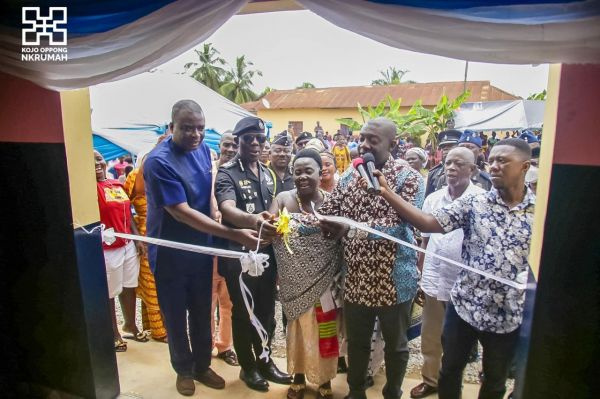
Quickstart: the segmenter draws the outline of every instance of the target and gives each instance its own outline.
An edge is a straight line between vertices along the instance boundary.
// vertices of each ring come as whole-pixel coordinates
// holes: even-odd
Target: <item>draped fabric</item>
[[[297,0],[304,7],[338,26],[394,47],[471,61],[517,64],[544,63],[600,63],[600,0],[462,0],[454,1],[430,0]],[[43,87],[59,90],[87,87],[99,83],[126,78],[151,69],[183,53],[206,39],[249,1],[247,0],[135,0],[124,2],[110,0],[99,2],[89,0],[65,1],[61,5],[67,5],[68,61],[54,62],[21,62],[21,2],[8,2],[8,12],[0,13],[0,71],[32,81]],[[56,1],[40,0],[35,4],[41,7],[41,14],[47,15],[49,5],[57,6]]]
[[[142,3],[136,0],[135,4],[141,6],[128,9],[128,2],[107,2],[96,20],[92,13],[95,1],[77,1],[78,7],[68,6],[68,10],[91,10],[84,21],[75,25],[79,27],[77,31],[68,36],[68,62],[21,62],[21,28],[3,24],[0,28],[0,71],[33,81],[43,87],[57,90],[87,87],[99,83],[130,77],[162,64],[190,49],[207,38],[246,4],[247,0],[177,0],[169,2],[148,1],[149,4],[165,5],[153,11],[154,6],[143,8]],[[68,13],[68,22],[84,16]],[[21,21],[20,9],[18,15],[12,15],[11,21]],[[111,6],[114,7],[114,19],[111,24]],[[83,34],[86,30],[98,33]],[[43,6],[42,14],[48,14]],[[116,26],[118,22],[126,24]],[[144,15],[144,11],[152,11]],[[98,29],[92,28],[97,24]]]
[[[596,0],[570,1],[533,0],[525,1],[489,1],[463,0],[459,1],[405,0],[372,1],[356,0],[296,0],[304,7],[339,27],[346,29],[393,47],[472,61],[515,64],[558,63],[600,63],[600,3]]]

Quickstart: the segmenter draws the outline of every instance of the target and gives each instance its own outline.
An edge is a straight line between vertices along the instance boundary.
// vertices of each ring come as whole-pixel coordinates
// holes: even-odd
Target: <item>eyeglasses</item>
[[[257,140],[259,144],[261,144],[265,143],[266,139],[266,135],[262,134],[255,135],[251,134],[245,134],[241,136],[241,139],[247,144],[251,144],[254,140],[255,139]]]

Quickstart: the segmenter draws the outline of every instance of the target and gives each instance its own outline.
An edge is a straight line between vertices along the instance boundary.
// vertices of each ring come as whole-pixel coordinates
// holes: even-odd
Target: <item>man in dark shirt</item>
[[[292,140],[286,132],[276,136],[271,144],[269,169],[276,182],[275,187],[275,195],[285,191],[288,191],[294,189],[294,183],[292,177],[290,161],[292,156],[293,144]]]
[[[268,168],[258,161],[266,139],[263,120],[255,117],[246,117],[238,122],[233,133],[239,146],[239,154],[219,169],[216,180],[215,193],[224,224],[230,226],[259,229],[263,227],[262,234],[264,238],[273,238],[276,228],[269,222],[274,216],[267,212],[275,195],[275,182]],[[262,342],[250,320],[241,291],[239,280],[242,265],[236,260],[225,259],[219,266],[219,273],[225,277],[229,293],[233,304],[232,321],[234,346],[241,368],[240,377],[249,388],[261,391],[268,391],[268,381],[284,384],[291,384],[291,377],[277,369],[272,360],[266,362],[259,358],[263,350]],[[244,274],[242,278],[252,295],[254,303],[254,313],[269,335],[267,350],[270,354],[271,338],[275,327],[274,313],[275,309],[276,267],[273,250],[270,246],[260,251],[269,255],[269,265],[261,276],[254,277]],[[241,249],[237,243],[230,241],[229,248],[235,250]]]

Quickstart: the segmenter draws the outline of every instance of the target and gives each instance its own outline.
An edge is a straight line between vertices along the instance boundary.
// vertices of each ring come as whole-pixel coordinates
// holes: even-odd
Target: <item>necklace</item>
[[[297,190],[296,191],[296,200],[299,206],[301,212],[306,215],[312,214],[312,212],[308,212],[304,210],[304,206],[302,203]],[[324,201],[325,197],[325,192],[323,189],[319,188],[318,190]]]

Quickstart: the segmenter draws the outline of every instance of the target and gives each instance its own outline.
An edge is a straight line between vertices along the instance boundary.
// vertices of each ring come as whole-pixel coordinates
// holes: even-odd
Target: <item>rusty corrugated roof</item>
[[[361,106],[376,105],[389,94],[395,99],[402,98],[402,106],[412,106],[416,100],[421,99],[424,106],[432,106],[438,103],[441,96],[445,93],[451,100],[462,93],[464,84],[461,80],[456,82],[407,83],[385,86],[361,86],[282,90],[274,90],[263,97],[269,105],[268,109],[339,108],[355,108],[359,102]],[[489,81],[467,81],[467,89],[471,91],[471,96],[466,100],[471,102],[484,101],[509,100],[520,98],[491,85]],[[262,100],[241,104],[247,110],[255,112],[267,108]]]

